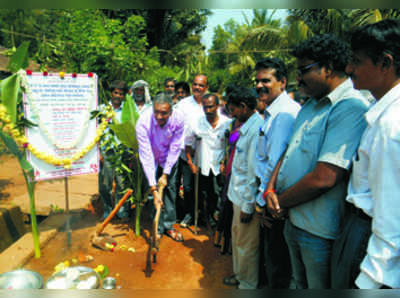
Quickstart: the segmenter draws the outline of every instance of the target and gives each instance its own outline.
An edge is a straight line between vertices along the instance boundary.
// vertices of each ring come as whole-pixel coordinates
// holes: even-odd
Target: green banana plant
[[[32,232],[34,245],[34,252],[36,259],[41,257],[40,249],[39,232],[38,233],[35,205],[35,187],[36,183],[34,179],[34,170],[31,164],[26,160],[24,152],[21,152],[15,140],[10,136],[2,131],[0,131],[0,137],[9,151],[17,157],[25,179],[29,196]],[[21,100],[20,79],[18,75],[14,73],[0,83],[0,102],[5,108],[12,124],[16,124],[18,119],[17,114],[17,105]],[[17,72],[18,70],[27,66],[27,50],[29,43],[23,43],[11,58],[8,66],[13,72]]]
[[[134,184],[127,188],[133,188],[134,194],[131,202],[135,204],[135,232],[136,236],[140,236],[140,225],[141,205],[143,201],[142,189],[141,188],[143,177],[138,152],[138,144],[136,136],[136,123],[139,117],[136,105],[130,95],[126,95],[122,110],[121,119],[120,123],[114,119],[110,127],[114,132],[116,136],[122,144],[129,148],[130,153],[130,167],[126,167],[122,162],[123,171],[127,174],[129,183]]]

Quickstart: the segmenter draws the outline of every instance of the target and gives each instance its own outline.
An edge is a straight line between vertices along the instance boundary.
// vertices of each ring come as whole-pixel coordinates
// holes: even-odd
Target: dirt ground
[[[232,257],[228,255],[219,255],[219,248],[214,247],[212,231],[201,226],[198,235],[194,235],[192,229],[182,229],[176,224],[176,228],[182,232],[185,239],[183,243],[176,242],[166,236],[162,238],[157,256],[157,263],[151,263],[149,251],[149,245],[151,222],[148,205],[144,207],[142,212],[141,237],[136,237],[134,231],[134,218],[128,223],[112,221],[104,230],[118,242],[115,251],[104,251],[92,246],[89,239],[100,223],[101,207],[98,200],[92,207],[78,216],[74,216],[71,225],[72,231],[71,244],[68,248],[66,233],[61,231],[41,249],[42,256],[38,259],[33,258],[23,267],[40,273],[46,281],[54,271],[57,264],[68,260],[72,265],[73,261],[88,255],[94,258],[89,262],[79,262],[76,264],[94,268],[99,265],[106,265],[110,271],[108,275],[116,278],[118,288],[127,289],[229,289],[221,281],[223,277],[232,274]],[[0,156],[0,202],[4,204],[12,197],[26,192],[25,183],[17,162],[11,156]],[[134,252],[121,249],[121,245],[134,249]]]

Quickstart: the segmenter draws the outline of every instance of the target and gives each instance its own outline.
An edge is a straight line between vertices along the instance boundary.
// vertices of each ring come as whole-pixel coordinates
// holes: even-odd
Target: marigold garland
[[[53,145],[59,149],[63,150],[75,148],[77,144],[79,144],[84,136],[88,123],[90,116],[90,103],[87,111],[87,115],[85,115],[85,121],[82,126],[81,131],[78,137],[74,141],[67,144],[62,144],[58,143],[56,139],[53,136],[47,129],[42,122],[40,117],[36,106],[32,94],[25,72],[21,70],[18,73],[21,79],[21,86],[25,87],[25,92],[27,100],[28,100],[32,110],[33,114],[36,118],[39,126],[43,133]],[[65,73],[60,71],[59,75],[62,80],[65,76]]]
[[[96,135],[92,141],[85,147],[78,152],[74,153],[70,158],[62,158],[56,157],[46,153],[40,151],[33,146],[29,143],[27,137],[19,131],[11,121],[8,115],[6,108],[0,103],[0,128],[2,128],[3,132],[13,137],[16,143],[23,148],[28,150],[32,152],[36,157],[50,164],[57,166],[62,166],[66,169],[69,169],[74,162],[80,159],[85,155],[92,150],[94,146],[98,143],[106,128],[111,118],[115,117],[115,113],[110,106],[106,107],[105,116],[96,131]]]

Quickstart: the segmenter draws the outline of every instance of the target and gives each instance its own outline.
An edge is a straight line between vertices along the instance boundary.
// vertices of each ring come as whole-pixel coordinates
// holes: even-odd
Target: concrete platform
[[[35,207],[37,215],[46,216],[57,211],[59,209],[66,210],[65,193],[65,186],[64,179],[58,179],[56,180],[47,180],[38,182],[35,189]],[[70,211],[83,209],[89,206],[91,198],[97,196],[98,192],[98,174],[89,174],[87,175],[83,175],[68,177],[69,207]],[[28,193],[12,198],[11,203],[19,207],[23,213],[30,214],[30,205]]]
[[[31,232],[27,233],[0,254],[0,274],[21,268],[34,256],[34,252],[33,237]],[[67,216],[64,214],[52,214],[38,225],[40,246],[42,248],[50,241],[65,224],[67,220]],[[79,210],[70,214],[70,220],[71,224],[75,220],[80,219],[88,210]]]

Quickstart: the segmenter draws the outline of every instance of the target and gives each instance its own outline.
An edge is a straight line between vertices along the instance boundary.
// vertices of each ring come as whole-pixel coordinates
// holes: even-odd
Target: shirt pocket
[[[266,135],[260,131],[260,133],[258,136],[257,148],[256,152],[256,156],[258,160],[262,161],[266,161],[268,160],[268,156],[266,153],[266,147],[268,143],[268,139],[267,135]]]
[[[236,145],[236,150],[234,158],[235,160],[235,167],[239,175],[245,175],[247,172],[248,167],[247,160],[247,156],[246,151],[242,148],[244,147]]]
[[[308,154],[306,155],[314,156],[318,156],[319,154],[320,140],[322,136],[322,131],[323,130],[318,127],[314,127],[310,129],[309,129],[303,133],[300,143],[300,148],[302,152]]]

